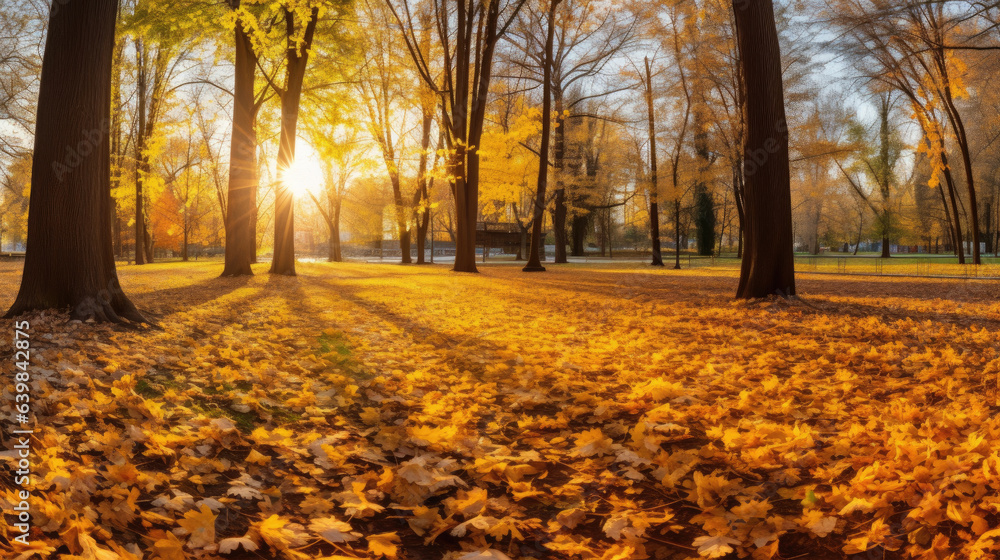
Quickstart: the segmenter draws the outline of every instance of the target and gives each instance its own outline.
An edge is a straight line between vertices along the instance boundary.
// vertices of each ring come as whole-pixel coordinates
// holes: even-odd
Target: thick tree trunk
[[[541,254],[543,250],[542,224],[544,217],[545,200],[548,174],[548,162],[550,138],[552,101],[551,72],[555,24],[555,10],[561,0],[551,0],[548,15],[548,22],[545,52],[545,66],[543,72],[543,98],[541,144],[539,152],[539,167],[532,225],[532,241],[529,248],[529,259],[522,271],[529,272],[545,271],[545,267],[541,265]],[[563,254],[565,262],[565,248],[563,248]],[[557,237],[557,255],[559,250]]]
[[[646,75],[646,93],[648,134],[650,157],[650,185],[649,190],[650,212],[649,216],[652,248],[651,266],[665,266],[662,259],[659,220],[656,148],[655,120],[651,81],[651,69],[648,56],[644,59]]]
[[[251,263],[255,252],[253,209],[253,200],[256,189],[256,141],[253,122],[254,88],[256,57],[250,39],[238,21],[235,30],[235,43],[236,47],[233,121],[232,125],[227,214],[225,221],[226,236],[224,276],[252,275]],[[234,10],[239,7],[239,0],[231,0],[231,5]]]
[[[775,294],[788,297],[795,294],[794,264],[787,126],[785,118],[780,50],[771,0],[734,0],[733,4],[739,45],[746,103],[746,133],[744,151],[746,238],[740,278],[736,296],[740,298],[760,298]]]
[[[121,289],[116,272],[111,237],[110,154],[109,130],[110,124],[112,60],[118,2],[114,0],[89,0],[85,2],[70,2],[51,12],[40,81],[34,144],[26,257],[19,291],[15,302],[5,316],[13,317],[32,310],[69,307],[75,319],[146,322]]]
[[[318,18],[318,8],[313,8],[301,44],[294,39],[295,31],[294,13],[286,9],[286,32],[288,39],[288,46],[286,52],[286,81],[284,90],[280,93],[281,103],[281,126],[277,164],[279,179],[276,190],[274,233],[274,252],[270,273],[295,276],[294,219],[293,197],[291,190],[281,181],[283,173],[293,165],[295,158],[295,145],[298,114],[306,68],[311,44]]]

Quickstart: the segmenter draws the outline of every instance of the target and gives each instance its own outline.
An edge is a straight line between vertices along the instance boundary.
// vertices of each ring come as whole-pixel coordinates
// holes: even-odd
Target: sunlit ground
[[[735,302],[735,269],[654,270],[640,264],[550,266],[547,273],[525,275],[516,267],[484,267],[479,275],[458,275],[441,266],[299,263],[299,277],[270,277],[262,264],[251,279],[219,279],[220,262],[120,266],[124,290],[163,330],[131,330],[66,322],[65,315],[32,316],[37,427],[35,540],[52,555],[108,549],[107,558],[255,558],[382,557],[442,559],[567,558],[678,558],[752,554],[757,558],[839,558],[865,551],[877,558],[966,558],[995,548],[1000,506],[1000,426],[997,385],[1000,380],[1000,282],[799,275],[800,301]],[[0,302],[7,306],[16,294],[19,264],[0,263]]]

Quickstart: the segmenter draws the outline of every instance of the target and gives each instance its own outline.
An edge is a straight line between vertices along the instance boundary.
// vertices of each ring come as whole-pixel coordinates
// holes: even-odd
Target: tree
[[[785,117],[780,48],[772,0],[734,0],[733,4],[740,55],[746,104],[746,131],[744,153],[746,240],[736,298],[761,298],[775,294],[787,297],[795,294],[794,264],[787,126]]]
[[[503,37],[526,0],[458,0],[453,11],[446,2],[435,3],[434,23],[438,33],[438,48],[441,54],[441,79],[437,79],[428,59],[420,53],[418,31],[409,0],[402,0],[401,6],[394,5],[393,0],[386,0],[392,11],[412,59],[422,79],[440,100],[441,124],[445,131],[448,175],[456,207],[456,256],[454,270],[460,272],[477,272],[475,242],[478,215],[480,162],[478,149],[482,135],[492,74],[494,56],[498,42]]]
[[[877,200],[866,191],[860,178],[841,167],[842,171],[852,188],[865,203],[869,206],[876,217],[876,224],[882,240],[882,249],[881,258],[890,258],[890,236],[895,228],[895,219],[892,198],[897,185],[895,169],[900,157],[902,149],[901,141],[893,130],[890,121],[893,100],[890,93],[882,93],[877,100],[878,129],[872,139],[865,127],[857,122],[852,124],[849,133],[857,147],[857,171],[873,185]]]
[[[979,264],[979,216],[970,143],[956,99],[968,95],[963,83],[967,68],[952,52],[956,26],[946,15],[944,3],[908,3],[897,5],[878,0],[843,0],[834,5],[833,19],[854,41],[843,48],[854,60],[860,75],[869,80],[895,89],[904,95],[911,107],[923,133],[922,150],[932,155],[932,179],[942,174],[949,192],[955,246],[960,263],[964,263],[963,237],[955,183],[948,160],[948,136],[943,125],[948,124],[964,167],[969,207],[968,215],[974,264]],[[942,192],[942,201],[947,210],[948,202]]]
[[[23,140],[30,137],[34,122],[34,102],[37,91],[43,45],[45,17],[48,12],[47,2],[35,0],[5,3],[0,18],[0,78],[0,119],[8,128],[7,133],[0,137],[0,158],[15,160],[29,151]]]
[[[295,276],[293,195],[291,189],[283,181],[286,172],[292,167],[295,157],[295,144],[299,107],[309,54],[319,17],[319,7],[307,4],[300,6],[286,6],[282,8],[286,26],[285,76],[284,85],[279,87],[271,81],[272,87],[281,101],[281,122],[277,163],[278,181],[276,189],[274,235],[274,252],[270,273]]]
[[[567,220],[571,212],[581,212],[579,197],[567,193],[565,175],[567,149],[566,120],[587,116],[578,110],[584,102],[622,91],[627,87],[611,87],[596,91],[589,89],[595,79],[601,76],[613,58],[622,54],[632,46],[636,36],[637,18],[626,15],[627,11],[601,8],[596,0],[566,0],[555,15],[555,38],[551,60],[551,66],[548,70],[555,121],[552,143],[553,176],[555,183],[553,203],[551,211],[555,241],[554,263],[567,263]],[[546,50],[541,42],[546,33],[542,15],[545,7],[544,2],[541,8],[522,11],[511,33],[514,56],[510,56],[511,62],[521,68],[526,79],[542,84],[545,69]],[[577,95],[570,95],[572,90],[576,90]]]
[[[650,226],[652,242],[652,266],[664,266],[661,253],[659,222],[656,146],[656,138],[651,69],[649,58],[645,56],[644,60],[645,70],[645,98],[647,103],[650,170],[649,202],[650,206]]]
[[[339,262],[343,260],[340,237],[342,208],[347,191],[348,182],[356,172],[364,167],[363,150],[357,129],[346,123],[342,126],[321,115],[315,115],[316,119],[307,120],[307,128],[310,134],[311,143],[317,150],[323,162],[324,183],[323,187],[322,200],[313,193],[309,192],[310,197],[321,214],[328,229],[328,262]]]
[[[365,60],[356,82],[362,101],[368,130],[379,149],[391,184],[394,204],[394,214],[401,253],[401,263],[411,264],[411,234],[413,213],[412,194],[404,194],[402,184],[402,164],[407,133],[406,117],[413,105],[422,105],[421,96],[413,96],[413,89],[420,90],[419,84],[411,84],[407,77],[407,70],[402,63],[405,56],[391,35],[366,33],[360,39]],[[391,17],[381,0],[363,0],[361,6],[371,28],[385,28],[389,26]],[[433,114],[429,115],[422,107],[422,144],[429,143]],[[426,51],[427,31],[421,38],[422,53]],[[426,153],[421,154],[424,167],[418,174],[423,175],[426,171]],[[419,200],[421,195],[418,187],[416,196]]]
[[[255,96],[254,86],[258,59],[248,29],[251,24],[248,13],[241,11],[240,0],[230,0],[230,7],[235,11],[233,28],[235,48],[234,97],[225,226],[226,234],[225,265],[221,276],[253,275],[251,267],[256,250],[254,204],[258,181],[256,156],[257,138],[255,129],[256,113],[260,106]]]
[[[545,205],[545,197],[547,184],[549,147],[550,142],[552,99],[551,100],[552,84],[550,73],[552,68],[554,33],[555,35],[555,11],[561,0],[550,0],[546,40],[544,48],[543,98],[541,144],[539,152],[539,167],[533,219],[532,232],[528,262],[522,271],[529,272],[546,271],[540,261],[539,246],[542,242],[542,221]]]
[[[131,36],[134,48],[136,98],[135,115],[135,210],[134,221],[136,242],[135,263],[140,265],[153,260],[154,236],[150,234],[148,203],[152,193],[148,192],[148,182],[153,173],[153,160],[159,147],[158,137],[169,99],[177,87],[169,87],[174,78],[182,72],[181,63],[186,60],[193,46],[197,42],[199,30],[186,18],[163,18],[156,15],[162,7],[155,0],[139,0],[124,25]]]
[[[27,250],[20,288],[16,300],[5,316],[13,317],[32,310],[69,307],[73,318],[115,322],[147,322],[122,290],[117,277],[111,239],[110,158],[109,126],[110,120],[112,63],[118,0],[90,0],[86,2],[68,2],[51,11],[40,83],[35,135]]]

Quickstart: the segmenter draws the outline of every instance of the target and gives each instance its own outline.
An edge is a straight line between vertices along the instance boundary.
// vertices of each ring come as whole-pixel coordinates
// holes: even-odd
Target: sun
[[[306,195],[310,193],[317,193],[322,189],[324,180],[321,166],[315,153],[307,144],[298,150],[297,156],[292,164],[280,174],[282,184],[296,196]]]

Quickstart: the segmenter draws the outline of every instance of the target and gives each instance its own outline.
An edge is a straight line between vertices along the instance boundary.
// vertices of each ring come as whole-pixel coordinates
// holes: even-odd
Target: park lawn
[[[526,275],[511,266],[484,267],[479,275],[460,275],[438,266],[299,263],[299,277],[270,277],[262,264],[253,278],[220,280],[221,264],[209,262],[120,267],[121,285],[162,331],[70,323],[64,314],[31,315],[34,429],[33,551],[42,557],[122,558],[388,558],[488,560],[531,558],[657,559],[735,556],[759,558],[918,558],[991,558],[1000,548],[1000,410],[998,405],[1000,286],[997,282],[799,275],[800,300],[733,301],[737,273],[731,269],[653,270],[637,264],[550,266],[547,273]],[[19,270],[7,262],[0,269],[0,297],[10,303],[16,293]],[[7,527],[3,558],[28,558],[7,544],[14,533]],[[13,414],[11,398],[3,399],[2,413]],[[15,499],[8,483],[2,497]]]

